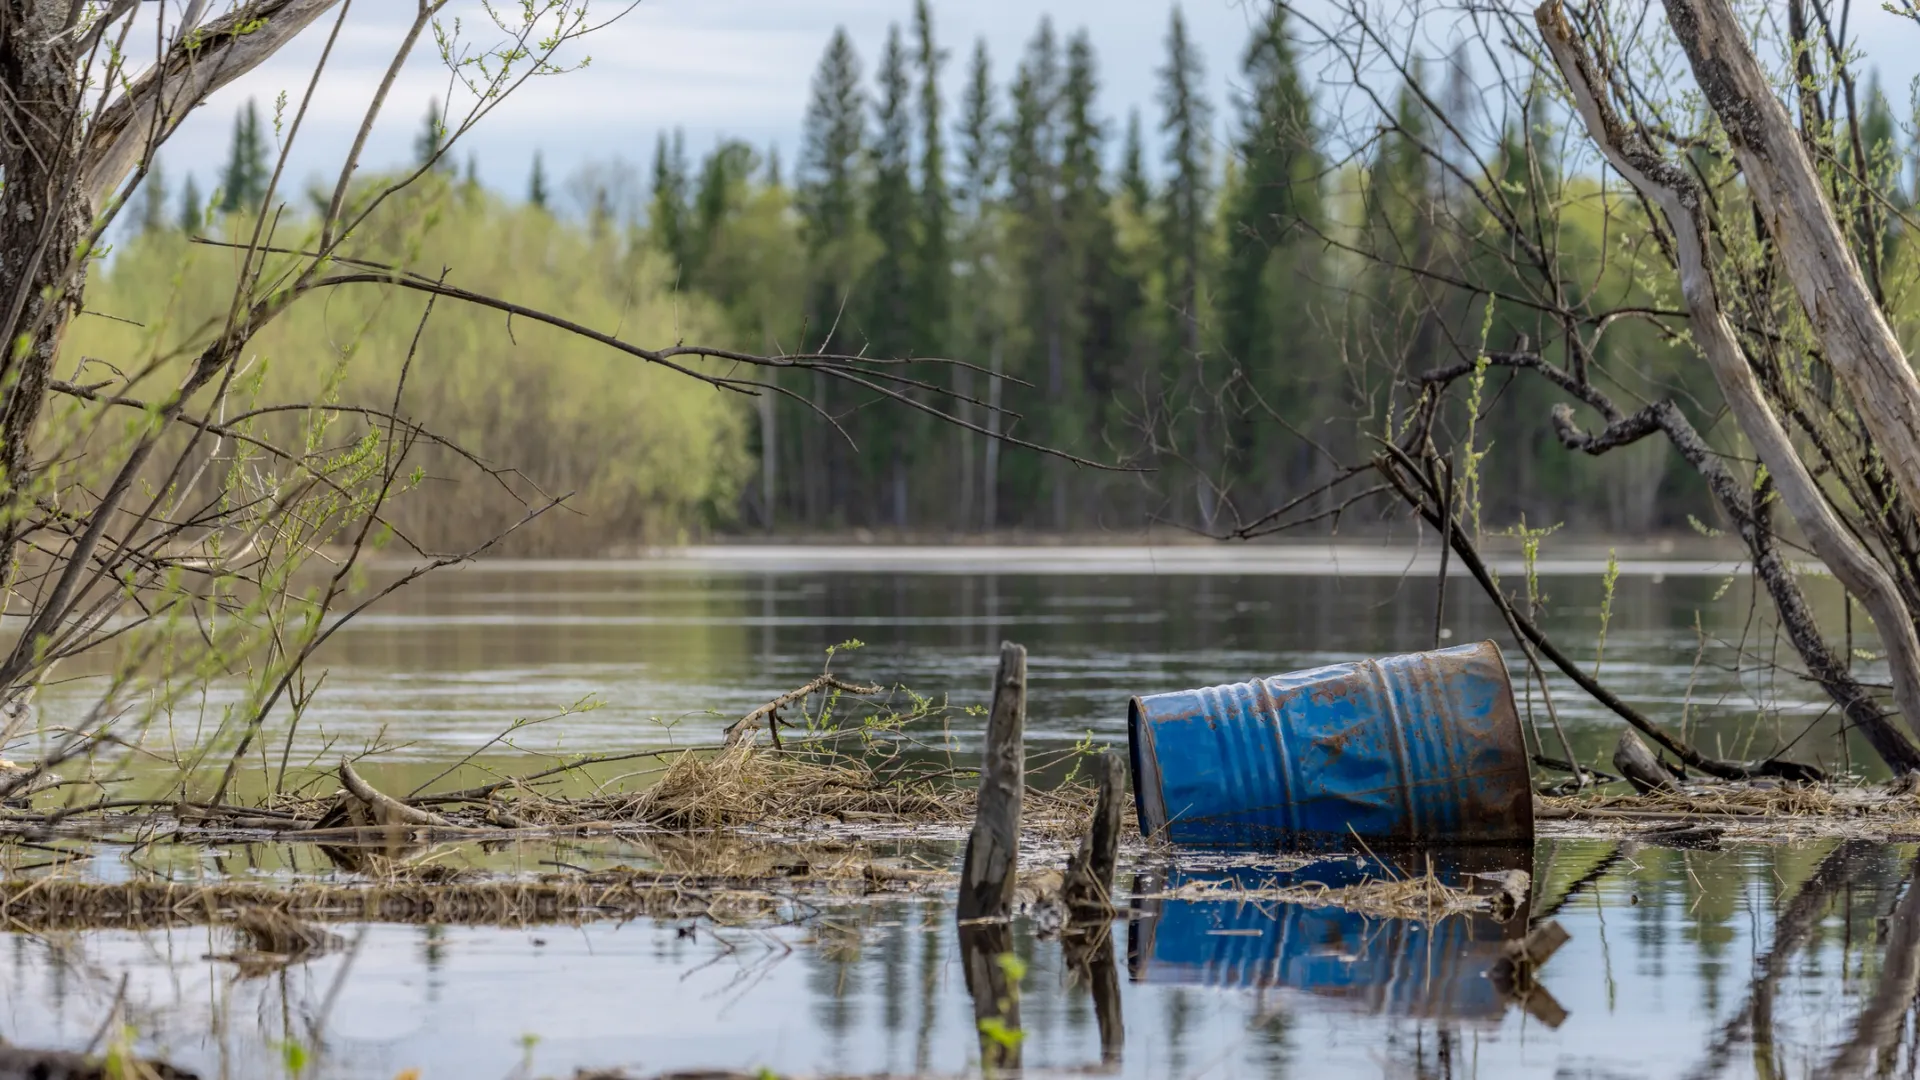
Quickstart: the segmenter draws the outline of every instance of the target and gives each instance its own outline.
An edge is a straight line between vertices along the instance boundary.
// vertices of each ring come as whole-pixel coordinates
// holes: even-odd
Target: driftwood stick
[[[1117,754],[1107,750],[1094,758],[1099,794],[1088,830],[1082,837],[1079,849],[1069,862],[1062,888],[1062,897],[1070,920],[1098,920],[1111,918],[1115,912],[1111,899],[1126,788],[1126,768]]]
[[[1673,790],[1676,786],[1670,773],[1661,764],[1643,740],[1632,729],[1622,731],[1612,758],[1616,767],[1637,792],[1644,794],[1659,790]]]
[[[342,760],[339,771],[340,778],[349,795],[364,804],[375,824],[384,825],[404,824],[447,827],[453,824],[440,815],[411,806],[379,791],[358,775],[349,761]]]
[[[778,715],[779,711],[817,692],[830,689],[862,696],[871,696],[884,693],[885,687],[851,683],[829,674],[822,674],[799,688],[789,691],[758,707],[730,725],[724,731],[725,745],[733,746],[750,736],[763,723],[770,729],[777,746],[779,737],[773,727],[779,722]]]
[[[1003,641],[987,731],[975,822],[966,848],[956,914],[961,922],[982,919],[1005,919],[1010,914],[1014,890],[1024,783],[1024,725],[1026,706],[1026,649],[1020,645]]]

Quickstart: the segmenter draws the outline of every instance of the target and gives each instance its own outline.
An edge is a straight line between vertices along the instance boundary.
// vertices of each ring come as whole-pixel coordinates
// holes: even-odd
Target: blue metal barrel
[[[1214,845],[1326,844],[1351,839],[1427,843],[1531,842],[1533,827],[1528,761],[1506,667],[1496,644],[1485,642],[1442,650],[1334,665],[1235,684],[1132,698],[1128,731],[1141,833],[1180,843]]]
[[[1260,901],[1137,899],[1128,926],[1128,966],[1132,981],[1237,988],[1287,988],[1341,1001],[1364,1012],[1491,1021],[1503,1015],[1508,1002],[1486,972],[1500,957],[1503,944],[1524,934],[1528,924],[1524,910],[1503,923],[1486,914],[1461,914],[1434,921],[1370,917],[1335,908]],[[1242,867],[1211,871],[1172,870],[1163,880],[1138,883],[1148,891],[1171,891],[1188,884],[1217,882],[1247,890],[1317,881],[1333,888],[1387,875],[1342,859],[1342,867],[1315,866],[1294,874]],[[1436,868],[1437,875],[1458,885],[1464,877]]]

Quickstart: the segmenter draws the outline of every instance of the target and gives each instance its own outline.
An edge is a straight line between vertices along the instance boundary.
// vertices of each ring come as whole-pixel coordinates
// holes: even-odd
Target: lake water
[[[520,728],[481,759],[488,768],[523,766],[536,755],[712,741],[723,724],[820,671],[830,645],[864,642],[833,657],[836,672],[982,705],[1001,639],[1030,649],[1029,738],[1039,748],[1122,741],[1127,696],[1433,646],[1433,561],[1389,548],[1027,551],[725,550],[626,563],[488,564],[433,575],[337,635],[325,657],[329,683],[295,742],[305,755],[382,738],[399,744],[392,768],[437,771],[512,725],[594,697],[601,707]],[[1333,917],[1290,908],[1145,901],[1113,930],[1125,1035],[1104,1067],[1099,1020],[1085,984],[1069,981],[1060,946],[1016,923],[1026,1067],[1144,1077],[1325,1076],[1796,1076],[1912,1070],[1920,920],[1911,846],[1748,845],[1708,851],[1544,839],[1531,854],[1534,915],[1551,912],[1573,935],[1543,978],[1564,1017],[1555,1025],[1490,992],[1482,972],[1507,927]],[[318,1056],[302,1076],[387,1077],[418,1066],[422,1077],[569,1076],[578,1067],[774,1069],[804,1075],[967,1074],[980,1053],[947,899],[932,895],[849,903],[793,927],[735,929],[646,921],[518,928],[345,926],[349,949],[266,977],[242,977],[208,929],[7,934],[0,1035],[22,1046],[85,1046],[121,988],[144,1046],[213,1077],[286,1075],[281,1044],[291,1036]],[[1715,753],[1755,758],[1789,745],[1799,759],[1871,772],[1863,745],[1842,746],[1825,701],[1796,676],[1736,566],[1653,556],[1625,561],[1599,668],[1625,698]],[[1595,660],[1605,552],[1541,565],[1542,619],[1572,655]],[[1582,759],[1604,761],[1619,723],[1554,678],[1555,707]],[[1499,639],[1518,675],[1521,660],[1468,579],[1452,580],[1446,642]],[[547,842],[494,853],[488,867],[532,873],[546,860],[581,858]],[[1136,862],[1122,875],[1144,892],[1203,867]],[[84,681],[50,689],[40,707],[50,720],[85,703]],[[1837,598],[1813,579],[1817,604],[1836,637],[1843,622]],[[145,872],[103,855],[96,875]],[[955,725],[963,749],[978,742],[977,719]],[[935,842],[919,858],[951,863],[954,848]],[[1506,562],[1502,578],[1522,589],[1525,568]],[[593,858],[645,861],[614,846]],[[187,877],[210,872],[210,861],[170,871]]]
[[[1501,997],[1483,975],[1502,927],[1464,916],[1433,926],[1282,906],[1148,900],[1114,928],[1120,1029],[1110,1034],[1118,1056],[1103,1070],[1102,1031],[1087,982],[1070,980],[1058,941],[1035,941],[1027,921],[1015,921],[1025,1066],[1043,1076],[1107,1071],[1126,1077],[1639,1077],[1907,1075],[1914,1064],[1914,993],[1920,946],[1913,846],[1816,844],[1695,851],[1588,841],[1542,841],[1534,853],[1536,913],[1550,913],[1573,935],[1540,979],[1554,1003],[1527,1011]],[[739,929],[649,921],[509,929],[375,925],[346,929],[347,951],[256,978],[207,957],[230,946],[209,929],[7,936],[0,1017],[7,1039],[31,1045],[86,1045],[122,988],[145,1047],[213,1077],[284,1076],[282,1039],[311,1049],[309,1076],[391,1078],[412,1067],[424,1078],[571,1076],[577,1068],[778,1070],[783,1075],[967,1075],[981,1058],[949,904],[940,899],[888,898],[831,909],[803,928]]]
[[[1017,640],[1030,650],[1029,737],[1041,747],[1084,739],[1122,743],[1129,695],[1232,681],[1327,663],[1434,647],[1433,555],[1376,546],[1292,548],[1042,549],[713,549],[635,562],[488,562],[429,575],[347,626],[322,654],[328,682],[296,734],[295,749],[350,748],[381,738],[399,745],[381,760],[424,764],[456,760],[519,721],[556,717],[515,730],[510,744],[526,754],[710,743],[726,723],[820,672],[832,645],[863,642],[833,658],[834,671],[967,704],[985,704],[1000,640]],[[1829,700],[1794,674],[1791,648],[1775,638],[1738,565],[1712,558],[1681,559],[1624,558],[1599,671],[1622,697],[1721,756],[1760,757],[1792,744],[1796,756],[1828,766],[1870,766],[1865,744],[1841,747]],[[1605,551],[1545,559],[1539,566],[1542,622],[1570,654],[1591,664],[1597,647]],[[1525,667],[1495,610],[1454,565],[1443,643],[1496,639],[1517,671]],[[1554,705],[1583,761],[1605,761],[1619,723],[1553,672]],[[49,687],[42,708],[51,720],[76,717],[93,701],[85,679]],[[1844,621],[1830,580],[1806,580],[1830,632],[1838,639]],[[175,718],[186,737],[238,692],[230,687]],[[1515,678],[1516,692],[1561,756],[1533,681]],[[1524,589],[1524,567],[1511,558],[1497,564],[1513,591]],[[980,719],[954,725],[962,747],[976,744]],[[556,715],[584,700],[600,703],[590,712]]]

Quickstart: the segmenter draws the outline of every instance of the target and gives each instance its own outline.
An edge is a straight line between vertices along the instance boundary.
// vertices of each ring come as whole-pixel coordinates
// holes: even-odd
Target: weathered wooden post
[[[1062,898],[1070,920],[1098,920],[1111,918],[1114,912],[1111,897],[1127,786],[1125,766],[1119,755],[1107,750],[1094,758],[1094,771],[1098,781],[1098,797],[1089,829],[1083,836],[1077,853],[1070,859],[1062,887]]]
[[[961,923],[982,919],[1005,919],[1010,915],[1015,884],[1024,781],[1024,728],[1026,697],[1026,650],[1020,645],[1003,641],[982,760],[976,818],[965,853],[956,914]]]
[[[1016,876],[1024,778],[1024,742],[1026,654],[1023,646],[1003,641],[983,754],[975,823],[966,848],[957,907],[963,971],[974,1006],[983,1069],[988,1073],[1021,1068],[1018,989],[1005,958],[1012,955],[1011,910]]]

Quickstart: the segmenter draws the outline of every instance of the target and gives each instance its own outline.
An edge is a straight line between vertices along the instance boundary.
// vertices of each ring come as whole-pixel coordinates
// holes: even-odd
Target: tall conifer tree
[[[905,45],[897,25],[890,29],[878,73],[879,93],[875,103],[875,135],[872,149],[873,187],[868,206],[868,226],[879,246],[867,278],[864,329],[872,354],[884,358],[906,357],[916,351],[913,271],[915,266],[914,205],[911,170],[912,144],[911,82]],[[907,525],[910,458],[914,443],[912,417],[899,409],[869,410],[864,418],[876,434],[868,440],[867,452],[878,473],[887,474],[886,520],[898,528]]]
[[[177,223],[177,227],[187,235],[197,235],[202,229],[204,222],[204,201],[194,176],[190,173],[187,178],[182,194]]]
[[[689,182],[683,132],[676,128],[670,138],[664,131],[658,136],[652,166],[651,196],[649,216],[649,234],[654,246],[668,256],[683,276],[689,272],[688,188]]]
[[[917,352],[944,352],[948,344],[952,286],[951,197],[948,184],[942,102],[939,80],[947,55],[936,43],[928,0],[916,0],[914,31],[915,40],[914,61],[919,79],[920,161],[918,203],[914,335]]]
[[[541,152],[535,151],[530,174],[527,200],[530,205],[543,210],[548,207],[550,194]]]
[[[961,106],[958,136],[959,171],[956,201],[959,218],[959,248],[963,279],[957,284],[959,317],[956,327],[960,355],[971,357],[997,375],[1003,360],[1003,328],[1000,324],[999,272],[993,261],[998,247],[993,217],[1003,158],[988,48],[984,39],[978,39],[973,50]],[[981,478],[997,476],[998,442],[986,441],[983,456],[975,455],[980,440],[969,431],[958,432],[962,453],[957,515],[965,529],[980,523],[991,529],[998,521],[994,484]],[[990,432],[1000,431],[1000,417],[992,409],[1001,392],[1000,380],[994,377],[984,391],[987,410],[980,425]],[[955,374],[957,385],[972,391],[972,371],[961,367]],[[976,491],[982,507],[976,512]]]
[[[1278,409],[1295,425],[1309,424],[1328,371],[1313,370],[1325,353],[1309,344],[1312,333],[1309,304],[1316,279],[1312,264],[1319,213],[1318,182],[1321,169],[1311,115],[1311,103],[1298,75],[1284,6],[1274,4],[1264,22],[1256,28],[1241,59],[1246,95],[1240,102],[1236,150],[1239,166],[1224,197],[1225,262],[1220,271],[1218,320],[1222,347],[1229,361],[1236,364],[1260,400],[1236,402],[1228,419],[1228,440],[1235,477],[1285,479],[1284,460],[1264,408]]]
[[[1043,18],[1018,69],[1011,90],[1012,110],[1007,137],[1007,190],[1012,218],[1008,241],[1010,269],[1015,273],[1021,311],[1010,372],[1040,387],[1045,402],[1057,402],[1064,393],[1068,364],[1067,274],[1070,266],[1062,233],[1059,202],[1061,69],[1058,45],[1050,19]],[[1013,469],[1003,480],[1005,518],[1021,523],[1046,524],[1032,521],[1046,487],[1043,465],[1024,454],[1008,463]]]
[[[827,351],[857,351],[859,345],[842,316],[859,271],[864,238],[860,213],[860,186],[866,117],[859,58],[844,28],[836,28],[814,76],[804,127],[802,151],[796,176],[796,199],[807,256],[806,347]],[[802,427],[801,453],[803,514],[810,524],[826,524],[843,502],[841,486],[834,483],[833,466],[844,454],[840,441],[830,441],[819,424]],[[815,373],[811,405],[829,412],[836,406],[826,379]]]
[[[138,218],[142,235],[149,235],[166,230],[172,224],[169,220],[170,210],[167,204],[169,195],[166,176],[161,160],[156,155],[151,162],[146,175],[141,182],[141,200]]]
[[[224,212],[257,211],[264,196],[269,176],[268,153],[255,102],[251,98],[236,115],[228,162],[221,176],[221,208]]]
[[[1201,57],[1189,38],[1181,8],[1174,7],[1166,40],[1167,60],[1159,72],[1168,173],[1162,195],[1161,227],[1166,265],[1166,290],[1172,323],[1169,336],[1177,370],[1185,369],[1185,395],[1191,403],[1192,429],[1182,441],[1190,446],[1189,454],[1200,474],[1194,486],[1201,528],[1212,529],[1217,507],[1212,475],[1218,458],[1212,398],[1217,390],[1208,374],[1201,338],[1204,263],[1212,178],[1208,140],[1212,110],[1204,95],[1204,72]]]

